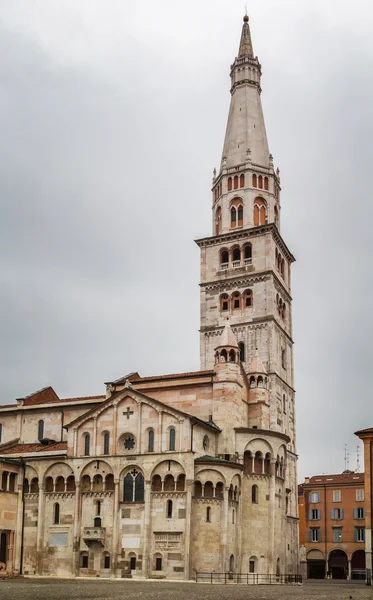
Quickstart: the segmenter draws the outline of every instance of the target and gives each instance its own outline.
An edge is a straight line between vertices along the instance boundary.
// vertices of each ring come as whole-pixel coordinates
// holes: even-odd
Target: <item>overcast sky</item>
[[[238,51],[243,12],[242,0],[141,0],[0,0],[0,199],[1,203],[0,274],[1,379],[0,403],[9,403],[50,383],[61,397],[104,393],[103,383],[134,370],[150,375],[199,369],[199,253],[193,239],[211,234],[211,181],[213,166],[219,167],[230,97],[229,67]],[[373,426],[372,390],[372,258],[373,4],[366,0],[250,0],[249,9],[254,49],[263,66],[263,102],[270,147],[282,176],[282,235],[297,259],[293,271],[295,370],[299,476],[343,471],[345,442],[350,446],[350,467],[356,468],[356,429]]]

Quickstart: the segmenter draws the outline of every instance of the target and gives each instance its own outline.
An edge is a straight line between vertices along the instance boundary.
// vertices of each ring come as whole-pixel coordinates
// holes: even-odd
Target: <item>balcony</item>
[[[87,545],[94,543],[98,543],[104,546],[105,540],[105,528],[99,527],[84,527],[82,536],[84,541]]]
[[[239,268],[241,265],[241,261],[239,260],[235,260],[237,261],[233,261],[232,264],[233,268]]]
[[[221,269],[224,270],[229,268],[229,263],[222,263],[220,266]]]

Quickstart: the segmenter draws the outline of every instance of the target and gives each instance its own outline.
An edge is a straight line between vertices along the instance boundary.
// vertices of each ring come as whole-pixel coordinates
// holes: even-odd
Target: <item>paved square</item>
[[[155,582],[113,581],[96,580],[92,581],[78,580],[17,579],[0,581],[0,600],[68,600],[81,600],[85,599],[104,600],[118,599],[135,600],[237,600],[245,599],[262,600],[348,600],[373,599],[373,588],[360,583],[346,582],[318,582],[306,583],[302,586],[274,586],[216,585],[187,583]]]

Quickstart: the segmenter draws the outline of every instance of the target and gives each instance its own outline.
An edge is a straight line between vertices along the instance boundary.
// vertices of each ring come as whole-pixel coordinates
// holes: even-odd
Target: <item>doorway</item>
[[[2,532],[0,536],[0,562],[6,564],[7,558],[7,534],[6,532]]]

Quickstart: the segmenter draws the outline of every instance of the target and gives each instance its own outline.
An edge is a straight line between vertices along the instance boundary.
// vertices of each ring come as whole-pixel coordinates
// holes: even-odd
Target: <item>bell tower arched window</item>
[[[253,187],[257,187],[257,176],[258,175],[254,174],[252,176],[252,185]]]
[[[109,450],[110,436],[108,432],[107,431],[104,435],[104,455],[109,455]]]
[[[237,223],[237,219],[236,208],[233,206],[231,209],[231,228],[235,228]]]
[[[252,307],[253,305],[253,294],[252,290],[246,290],[244,294],[244,307],[247,308]]]
[[[238,189],[238,185],[239,179],[238,181],[238,176],[235,176],[234,179],[234,189]]]
[[[267,220],[266,204],[264,200],[260,198],[256,198],[254,202],[254,225],[257,226],[266,224]]]
[[[233,309],[235,310],[241,308],[241,297],[239,292],[235,292],[232,296]]]
[[[228,180],[228,191],[231,191],[232,189],[232,177],[229,177]]]
[[[240,360],[241,362],[245,362],[245,346],[244,342],[239,342],[238,344],[240,355]]]
[[[220,298],[220,308],[221,312],[224,312],[229,311],[229,298],[227,294],[223,294]]]
[[[263,179],[262,175],[259,175],[258,180],[258,187],[261,189],[263,189]]]
[[[252,248],[251,244],[247,244],[244,248],[244,258],[245,264],[251,264],[252,260]]]
[[[245,185],[245,175],[243,174],[241,174],[240,179],[240,186],[242,189]]]
[[[229,264],[229,254],[228,250],[221,250],[220,257],[220,262],[221,268],[228,268]]]
[[[150,430],[148,434],[148,452],[154,452],[154,430]]]

